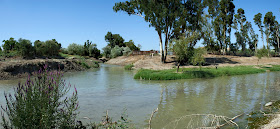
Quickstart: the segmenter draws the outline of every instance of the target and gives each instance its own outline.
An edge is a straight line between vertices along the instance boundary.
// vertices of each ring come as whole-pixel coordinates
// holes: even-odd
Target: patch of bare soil
[[[142,69],[140,68],[147,69],[159,70],[166,69],[170,69],[176,66],[175,57],[176,56],[168,56],[167,59],[167,63],[161,63],[161,59],[160,56],[152,56],[154,57],[147,55],[138,55],[134,56],[123,56],[112,59],[110,59],[107,63],[106,61],[107,64],[120,65],[125,66],[123,65],[134,64],[134,69]],[[218,55],[206,55],[205,58],[206,62],[204,67],[212,67],[216,66],[220,67],[227,66],[250,65],[280,65],[280,58],[278,57],[263,58],[258,61],[258,57],[242,57],[238,56]],[[186,65],[188,66],[180,66],[185,68],[192,67],[198,67],[196,66]]]

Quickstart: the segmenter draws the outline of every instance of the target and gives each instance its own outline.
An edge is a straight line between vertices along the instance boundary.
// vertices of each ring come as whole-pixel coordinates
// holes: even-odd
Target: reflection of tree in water
[[[194,122],[202,124],[205,117],[208,117],[210,120],[210,117],[206,115],[193,117],[188,117],[180,118],[187,115],[196,114],[213,114],[231,117],[238,115],[244,112],[247,113],[252,111],[257,108],[257,110],[259,109],[261,100],[270,96],[264,91],[270,90],[269,86],[263,86],[265,80],[265,85],[269,85],[276,81],[278,79],[275,77],[271,78],[267,78],[265,74],[257,74],[255,75],[251,75],[228,77],[223,77],[212,79],[207,79],[205,80],[199,79],[183,81],[178,81],[175,85],[174,83],[170,84],[162,84],[161,88],[161,94],[160,101],[158,105],[158,111],[155,115],[152,121],[152,128],[172,128],[176,125],[177,128],[184,128],[188,127],[189,121],[193,120]],[[272,82],[269,84],[266,84],[267,81]],[[180,120],[175,122],[173,121],[180,119]]]

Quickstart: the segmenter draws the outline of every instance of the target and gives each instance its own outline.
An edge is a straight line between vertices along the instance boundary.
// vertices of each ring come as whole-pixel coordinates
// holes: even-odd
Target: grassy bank
[[[266,70],[275,71],[280,71],[280,65],[274,65],[271,67],[266,67],[256,68],[253,66],[245,66],[225,67],[219,67],[218,69],[214,68],[201,68],[203,69],[195,68],[185,68],[178,70],[181,72],[177,73],[176,74],[176,69],[164,70],[152,70],[142,69],[138,71],[134,77],[135,79],[154,80],[171,80],[184,79],[203,78],[210,78],[222,76],[242,75],[247,74],[252,74],[265,72]]]

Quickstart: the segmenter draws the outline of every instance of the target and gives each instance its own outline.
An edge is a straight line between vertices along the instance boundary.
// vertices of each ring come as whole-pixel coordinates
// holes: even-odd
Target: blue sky
[[[38,39],[43,41],[51,39],[55,39],[62,44],[64,48],[73,43],[83,44],[86,40],[90,40],[97,44],[97,47],[100,49],[107,45],[104,39],[104,37],[108,31],[119,34],[127,41],[131,39],[137,44],[141,44],[143,50],[159,49],[159,42],[157,34],[154,30],[154,28],[149,28],[149,24],[140,17],[138,16],[130,16],[122,12],[115,13],[112,8],[116,2],[125,1],[123,0],[0,0],[0,41],[13,37],[16,39],[23,38],[31,40],[33,42]],[[235,0],[234,2],[236,9],[243,8],[248,21],[252,22],[256,32],[259,32],[257,27],[253,22],[254,15],[260,12],[264,16],[267,11],[272,11],[279,22],[280,14],[280,0]],[[260,38],[259,40],[259,46],[263,46]],[[232,40],[233,43],[235,39],[233,35]],[[232,34],[236,31],[232,30]],[[199,44],[196,46],[203,46]]]

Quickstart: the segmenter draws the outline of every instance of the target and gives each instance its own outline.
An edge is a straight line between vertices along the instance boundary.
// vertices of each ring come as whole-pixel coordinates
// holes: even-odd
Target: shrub
[[[127,65],[123,68],[126,70],[133,70],[131,69],[135,66],[132,64],[128,64],[130,65]]]
[[[123,55],[127,56],[131,54],[132,51],[131,50],[129,47],[123,47],[123,52],[122,50]]]
[[[100,66],[98,62],[97,61],[93,61],[93,63],[92,67],[95,68],[99,68]]]
[[[73,43],[69,45],[68,48],[68,54],[73,55],[83,55],[84,51],[83,49],[85,48],[81,45],[75,44],[77,43]]]
[[[106,58],[110,58],[111,50],[112,48],[109,46],[107,46],[103,48],[103,54]]]
[[[29,57],[33,56],[35,51],[34,47],[33,47],[31,42],[30,40],[22,39],[20,38],[18,41],[17,45],[16,43],[16,48],[18,52],[19,55],[23,57]]]
[[[48,40],[44,42],[39,40],[36,40],[34,43],[35,52],[36,56],[46,56],[50,57],[53,56],[57,56],[59,55],[60,47],[61,49],[61,44],[59,43],[54,39],[50,40]]]
[[[68,54],[68,50],[66,48],[62,48],[61,50],[60,48],[60,52],[64,54]]]
[[[52,72],[48,71],[44,65],[44,71],[40,70],[36,75],[33,80],[29,76],[24,84],[20,84],[14,89],[15,95],[5,93],[6,103],[6,108],[0,106],[5,113],[1,113],[2,119],[3,121],[2,126],[5,128],[39,128],[73,128],[75,125],[75,121],[77,113],[78,103],[77,91],[76,88],[71,97],[65,97],[72,85],[66,85],[65,81],[61,79],[62,75],[59,71]]]
[[[111,52],[110,56],[111,58],[115,58],[119,56],[123,56],[122,55],[123,48],[120,47],[116,45],[112,50],[111,48]]]
[[[89,49],[89,56],[96,58],[99,58],[101,54],[99,49],[98,49],[96,44],[91,44],[88,49]]]

